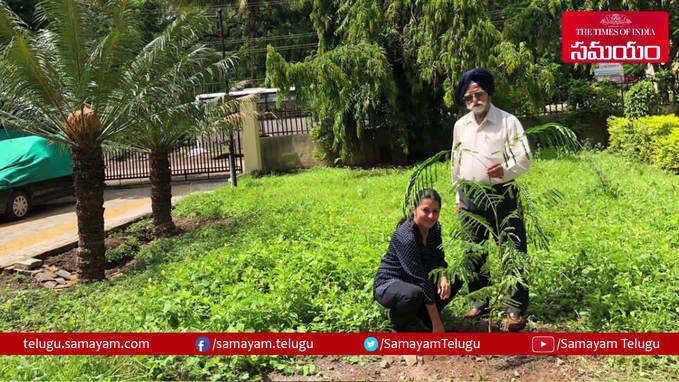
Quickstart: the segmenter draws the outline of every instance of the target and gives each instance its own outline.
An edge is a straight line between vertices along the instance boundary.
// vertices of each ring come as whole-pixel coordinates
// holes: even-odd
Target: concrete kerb
[[[75,239],[66,243],[56,246],[58,247],[51,248],[24,256],[17,257],[9,254],[3,257],[11,257],[9,262],[5,260],[0,269],[5,269],[11,266],[18,261],[29,258],[35,258],[43,260],[47,258],[70,250],[77,247],[78,242],[76,237]],[[104,230],[108,236],[110,233],[119,231],[143,219],[151,217],[153,215],[147,210],[145,212],[131,215],[123,218],[125,220],[118,222],[114,221],[120,217],[110,219],[115,222]],[[133,183],[135,184],[117,185],[116,186],[108,185],[105,189],[112,190],[126,190],[144,188],[148,187],[149,183]],[[192,179],[184,181],[173,181],[173,187],[178,186],[183,186],[193,183],[205,181],[209,179]],[[228,185],[228,178],[223,178],[210,178],[209,181],[219,181],[226,180],[223,185]],[[198,190],[190,192],[210,192],[219,187],[218,186],[209,190]],[[188,194],[176,195],[181,198]],[[238,174],[239,178],[245,174]],[[77,228],[75,232],[77,238]]]
[[[78,241],[72,242],[47,251],[46,251],[31,257],[43,260],[52,256],[60,254],[71,250],[78,247]],[[108,236],[109,234],[119,232],[125,229],[131,225],[136,223],[142,220],[153,217],[152,214],[145,214],[135,219],[110,228],[111,229],[105,230],[105,234]],[[2,267],[5,269],[8,267]]]

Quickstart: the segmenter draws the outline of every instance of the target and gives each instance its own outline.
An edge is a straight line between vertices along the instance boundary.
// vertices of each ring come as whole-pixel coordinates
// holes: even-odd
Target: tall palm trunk
[[[72,146],[73,172],[76,202],[76,211],[78,226],[78,266],[82,279],[95,280],[105,279],[105,268],[106,264],[104,240],[105,241],[103,196],[104,186],[104,164],[102,148],[98,145],[92,146]]]
[[[171,214],[171,174],[169,160],[169,149],[165,148],[159,148],[152,151],[150,155],[151,166],[150,171],[151,193],[152,211],[154,227],[154,236],[161,237],[171,235],[175,230],[175,226]]]

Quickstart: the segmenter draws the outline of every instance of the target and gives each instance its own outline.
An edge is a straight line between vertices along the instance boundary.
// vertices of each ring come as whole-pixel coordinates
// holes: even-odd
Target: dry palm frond
[[[250,94],[236,98],[232,98],[226,95],[210,101],[206,105],[206,111],[208,123],[205,129],[211,132],[221,131],[230,132],[239,130],[247,118],[254,118],[258,115],[253,101],[258,97],[258,94]],[[249,108],[243,107],[249,104],[253,106]]]
[[[77,139],[78,137],[89,136],[93,136],[97,134],[101,131],[102,127],[101,121],[99,119],[92,109],[87,106],[83,106],[81,110],[73,112],[68,115],[67,121],[64,125],[64,132],[72,139]]]
[[[223,117],[212,123],[212,126],[216,127],[225,126],[236,126],[242,123],[243,120],[246,116],[246,114],[242,112],[236,112]]]

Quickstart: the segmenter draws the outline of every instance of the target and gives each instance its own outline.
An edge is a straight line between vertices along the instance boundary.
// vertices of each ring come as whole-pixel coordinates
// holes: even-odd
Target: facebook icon
[[[195,346],[198,351],[203,352],[208,351],[210,348],[210,340],[206,337],[203,336],[198,338],[195,343]]]

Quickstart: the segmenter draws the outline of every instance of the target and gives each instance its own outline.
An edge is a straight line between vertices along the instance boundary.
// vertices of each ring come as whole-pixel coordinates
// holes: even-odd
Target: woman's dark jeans
[[[399,280],[394,280],[387,288],[381,297],[374,294],[375,300],[385,307],[389,309],[390,325],[389,329],[393,331],[399,332],[432,330],[432,323],[425,305],[425,299],[423,289],[416,285]],[[451,293],[449,298],[442,301],[437,293],[435,303],[438,311],[441,312],[446,305],[450,302],[462,286],[462,282],[456,278],[455,284],[451,284]],[[418,327],[420,321],[422,325]]]

